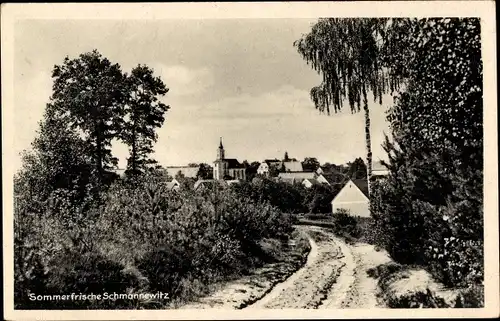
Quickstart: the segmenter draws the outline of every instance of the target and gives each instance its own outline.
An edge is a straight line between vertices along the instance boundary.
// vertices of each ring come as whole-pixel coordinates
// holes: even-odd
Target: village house
[[[283,161],[280,166],[284,172],[303,172],[303,170],[302,163],[298,161]]]
[[[260,164],[257,170],[257,174],[266,176],[269,175],[269,169],[273,167],[279,169],[281,164],[281,161],[277,159],[266,159]]]
[[[174,177],[174,179],[166,184],[167,188],[167,190],[171,190],[175,191],[179,190],[180,186],[180,182],[176,179]]]
[[[332,213],[334,214],[340,209],[344,209],[349,211],[351,215],[355,216],[364,217],[370,217],[369,205],[368,190],[367,180],[349,180],[347,183],[334,198],[331,203],[332,207]]]
[[[305,172],[301,171],[299,172],[283,172],[278,174],[277,181],[280,181],[292,184],[297,183],[303,184],[307,189],[317,184],[322,184],[331,185],[328,181],[323,175],[312,172]]]
[[[375,178],[379,178],[386,177],[389,173],[389,172],[386,166],[383,165],[381,161],[374,161],[372,165],[372,176]]]

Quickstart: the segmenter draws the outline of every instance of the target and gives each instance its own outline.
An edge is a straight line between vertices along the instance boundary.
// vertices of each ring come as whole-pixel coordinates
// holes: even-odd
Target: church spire
[[[225,156],[225,153],[224,148],[222,142],[222,137],[220,137],[220,143],[217,153],[217,159],[219,160],[223,160]]]

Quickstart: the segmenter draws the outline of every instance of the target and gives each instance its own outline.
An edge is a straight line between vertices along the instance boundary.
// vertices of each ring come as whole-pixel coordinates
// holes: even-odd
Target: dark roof
[[[236,159],[224,159],[228,164],[228,168],[243,168],[244,166]]]
[[[281,161],[277,159],[268,159],[264,160],[264,162],[269,164],[270,163],[281,163]]]
[[[353,183],[362,191],[364,195],[368,197],[368,183],[366,179],[352,179]]]
[[[325,178],[330,184],[334,184],[343,183],[348,181],[348,178],[343,174],[337,171],[334,173],[332,173],[326,172],[322,174]]]

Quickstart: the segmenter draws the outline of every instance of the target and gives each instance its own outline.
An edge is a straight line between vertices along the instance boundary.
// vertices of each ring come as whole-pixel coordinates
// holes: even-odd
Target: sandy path
[[[383,251],[378,252],[373,245],[366,244],[348,245],[340,241],[341,247],[345,255],[343,260],[346,263],[339,279],[336,283],[330,290],[329,297],[320,308],[334,309],[343,308],[361,308],[365,309],[382,308],[379,304],[376,296],[377,290],[377,280],[368,276],[366,272],[369,269],[390,261],[390,257]]]
[[[308,233],[313,240],[314,248],[314,253],[303,268],[298,271],[285,281],[277,286],[268,294],[262,299],[247,308],[255,308],[259,309],[266,308],[317,308],[327,297],[328,291],[338,278],[344,264],[341,259],[343,255],[339,244],[331,234],[325,232],[321,229],[311,227],[307,227]]]
[[[390,261],[389,256],[384,252],[377,252],[374,246],[367,244],[350,245],[321,228],[311,226],[306,228],[309,234],[314,240],[314,254],[304,267],[287,280],[277,286],[262,299],[253,304],[248,308],[308,308],[331,309],[354,308],[379,308],[376,295],[377,291],[377,280],[368,276],[366,272],[368,269]]]
[[[318,247],[315,241],[310,237],[308,237],[311,247],[310,253],[307,258],[306,264],[296,272],[283,282],[277,285],[266,295],[261,299],[253,304],[246,308],[261,308],[265,307],[269,304],[276,300],[281,294],[289,288],[293,286],[293,284],[300,280],[310,267],[316,263],[318,255]]]
[[[301,268],[294,272],[290,272],[288,277],[277,283],[272,283],[268,277],[262,277],[266,274],[275,271],[276,267],[270,266],[255,274],[225,285],[218,291],[196,303],[188,305],[182,308],[264,309],[303,308],[312,309],[379,308],[376,296],[377,290],[377,280],[369,277],[366,272],[368,269],[390,261],[389,257],[384,251],[377,252],[373,245],[363,244],[349,245],[323,228],[311,226],[301,226],[297,227],[307,233],[311,247],[306,263]]]

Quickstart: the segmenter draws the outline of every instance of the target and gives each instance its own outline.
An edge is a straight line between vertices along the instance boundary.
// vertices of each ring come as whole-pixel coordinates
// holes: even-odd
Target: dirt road
[[[375,279],[368,277],[366,271],[370,268],[385,263],[390,260],[386,253],[376,251],[373,246],[366,244],[349,245],[323,228],[310,226],[298,226],[308,235],[311,248],[306,263],[299,269],[283,281],[265,288],[265,282],[260,282],[261,286],[252,286],[253,281],[245,279],[245,282],[239,281],[228,284],[222,289],[208,298],[203,299],[201,304],[191,305],[184,308],[263,309],[304,308],[311,309],[368,308],[379,308],[376,296],[377,284]]]
[[[376,297],[376,280],[368,277],[366,270],[377,265],[388,262],[390,258],[382,252],[377,252],[372,245],[349,245],[323,229],[315,227],[304,227],[311,238],[311,254],[305,266],[298,271],[285,281],[277,286],[264,297],[247,308],[317,308],[321,309],[356,308],[378,308]]]

